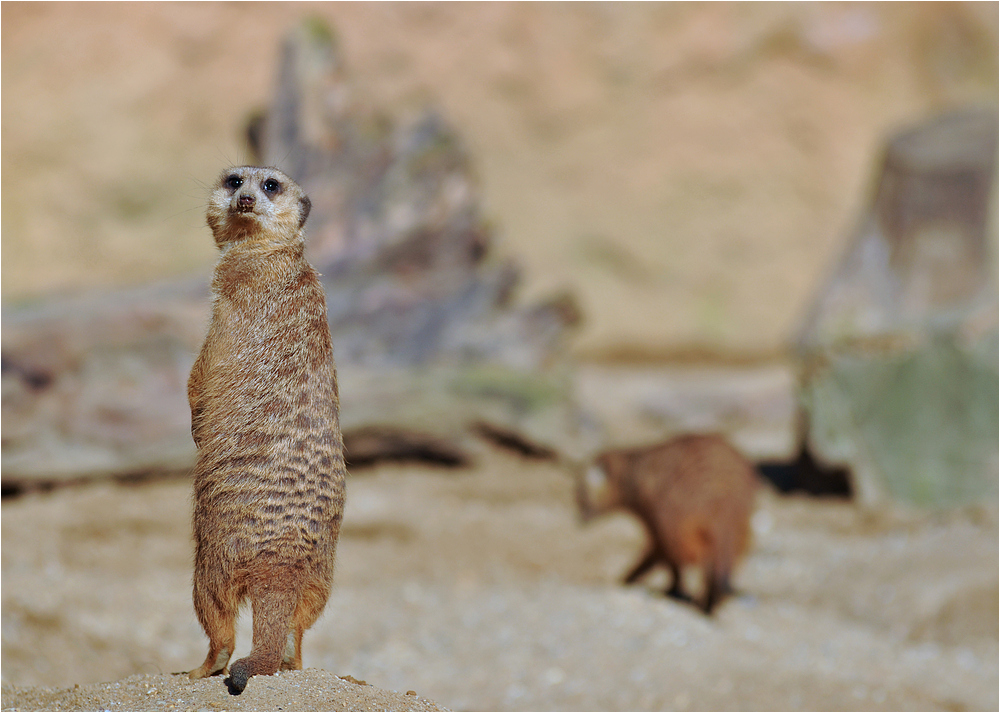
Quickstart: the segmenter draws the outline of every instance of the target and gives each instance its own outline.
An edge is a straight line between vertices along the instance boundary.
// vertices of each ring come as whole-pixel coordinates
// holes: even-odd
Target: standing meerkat
[[[206,219],[221,253],[212,280],[212,321],[187,383],[194,439],[198,452],[194,475],[194,534],[196,546],[193,586],[194,609],[210,641],[205,663],[189,673],[192,680],[225,672],[234,649],[236,616],[244,599],[250,599],[253,616],[252,653],[232,664],[226,684],[233,695],[242,692],[251,676],[302,668],[301,638],[322,612],[331,590],[335,552],[345,501],[345,469],[339,420],[339,397],[324,295],[317,273],[304,257],[304,226],[312,204],[297,184],[277,169],[242,166],[223,171],[210,196]]]
[[[758,482],[756,472],[750,462],[719,435],[684,435],[656,445],[638,448],[609,450],[597,456],[592,465],[578,473],[577,498],[583,520],[615,510],[628,510],[640,519],[649,535],[648,550],[623,580],[631,584],[659,563],[671,571],[672,583],[666,595],[687,601],[695,601],[685,590],[683,572],[688,567],[698,567],[703,575],[704,587],[698,604],[708,615],[729,590],[731,573],[749,545],[750,523]]]

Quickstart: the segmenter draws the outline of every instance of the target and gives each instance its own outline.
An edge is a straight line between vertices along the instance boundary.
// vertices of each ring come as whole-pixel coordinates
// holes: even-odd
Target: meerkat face
[[[302,230],[311,209],[311,201],[294,181],[277,169],[242,166],[228,169],[222,173],[211,193],[207,214],[207,221],[220,248],[230,243],[259,239],[282,242],[302,239]]]
[[[593,518],[614,508],[618,504],[615,495],[615,490],[599,458],[598,461],[581,467],[577,473],[577,480],[576,497],[582,522],[586,522]]]

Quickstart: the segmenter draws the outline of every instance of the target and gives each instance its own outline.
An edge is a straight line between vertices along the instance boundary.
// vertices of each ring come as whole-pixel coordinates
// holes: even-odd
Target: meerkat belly
[[[254,489],[258,491],[248,498],[245,490],[228,497],[219,497],[205,509],[218,518],[213,536],[235,560],[255,557],[265,553],[286,554],[297,551],[305,553],[322,544],[331,533],[335,516],[329,504],[334,501],[334,495],[315,492],[320,489],[302,482],[295,491],[278,490],[270,483],[264,482]]]
[[[299,371],[283,384],[281,365],[288,359],[268,358],[258,352],[254,370],[241,369],[239,365],[222,365],[220,378],[229,385],[206,404],[206,430],[195,497],[227,549],[235,555],[253,556],[276,549],[307,549],[318,544],[330,531],[332,521],[339,516],[343,484],[337,476],[337,448],[334,442],[335,416],[332,398],[324,398],[332,388],[321,375]]]
[[[339,517],[344,485],[327,469],[322,469],[318,464],[331,459],[329,450],[320,443],[298,440],[292,445],[278,442],[271,453],[260,453],[255,456],[235,455],[204,463],[211,476],[196,484],[196,500],[211,531],[203,535],[218,543],[237,560],[273,551],[310,550],[331,536],[333,525]]]

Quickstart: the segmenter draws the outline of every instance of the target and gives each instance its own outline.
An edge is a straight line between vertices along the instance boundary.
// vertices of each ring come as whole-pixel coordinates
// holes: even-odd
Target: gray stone
[[[851,467],[856,495],[867,504],[890,498],[922,505],[949,505],[997,499],[998,438],[997,219],[997,113],[991,110],[972,110],[942,116],[898,135],[889,142],[875,195],[845,256],[815,301],[797,340],[803,364],[801,395],[807,445],[820,462]]]

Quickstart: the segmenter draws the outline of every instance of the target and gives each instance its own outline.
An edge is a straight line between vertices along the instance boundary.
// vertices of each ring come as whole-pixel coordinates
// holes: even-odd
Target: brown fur
[[[639,516],[649,534],[650,543],[646,554],[625,577],[625,582],[632,583],[659,563],[670,569],[673,580],[667,594],[684,600],[693,601],[685,589],[681,572],[690,565],[701,568],[706,586],[698,605],[709,614],[730,588],[730,575],[750,543],[750,523],[758,480],[753,466],[720,435],[686,435],[655,445],[642,448],[609,450],[595,458],[596,472],[582,474],[578,483],[578,500],[584,520],[620,508]]]
[[[345,497],[345,470],[339,421],[339,398],[324,296],[317,274],[304,258],[303,228],[311,204],[293,180],[274,168],[236,167],[223,172],[210,197],[207,220],[221,253],[212,281],[213,309],[209,332],[189,377],[188,392],[192,415],[192,434],[199,453],[194,473],[194,608],[210,642],[206,661],[189,675],[194,679],[225,672],[234,647],[236,614],[245,599],[250,599],[253,615],[253,643],[250,655],[234,663],[226,682],[232,693],[240,693],[251,676],[302,668],[301,647],[302,633],[316,621],[328,600]]]

